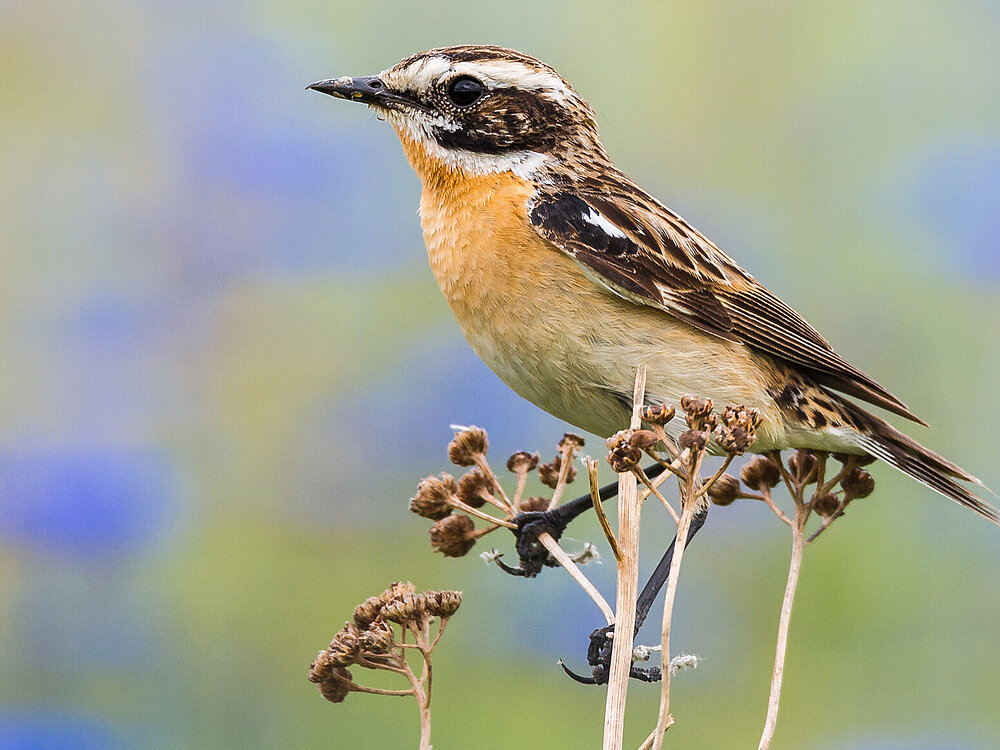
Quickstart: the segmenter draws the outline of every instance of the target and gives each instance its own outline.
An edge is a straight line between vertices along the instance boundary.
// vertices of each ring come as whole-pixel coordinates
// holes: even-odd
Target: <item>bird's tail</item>
[[[843,403],[861,428],[857,445],[875,457],[886,462],[930,488],[971,510],[995,524],[1000,525],[1000,510],[982,499],[956,480],[974,483],[985,488],[981,481],[964,470],[908,437],[884,421],[844,399]]]

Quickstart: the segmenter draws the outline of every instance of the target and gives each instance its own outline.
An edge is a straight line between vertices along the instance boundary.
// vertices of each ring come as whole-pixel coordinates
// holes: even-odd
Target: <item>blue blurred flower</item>
[[[16,543],[72,555],[96,555],[119,554],[151,542],[163,531],[175,499],[169,469],[162,457],[152,451],[123,449],[98,450],[67,449],[0,454],[0,538],[7,544]]]
[[[9,709],[0,714],[0,750],[98,750],[118,746],[113,740],[109,726],[103,720],[56,707],[46,708],[34,707],[29,710],[19,711]]]

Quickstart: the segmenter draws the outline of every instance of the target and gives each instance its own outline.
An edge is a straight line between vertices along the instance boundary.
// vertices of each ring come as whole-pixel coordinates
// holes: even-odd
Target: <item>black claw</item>
[[[581,678],[564,667],[569,675],[579,682],[586,684],[604,684],[608,681],[613,643],[613,639],[608,637],[615,629],[615,625],[608,625],[594,630],[590,635],[586,661],[593,669],[593,678]],[[637,601],[636,621],[633,635],[637,634],[648,613],[653,601],[665,582],[669,572],[676,543],[676,538],[669,546],[650,578],[639,595]],[[633,664],[630,669],[630,677],[646,682],[655,682],[662,679],[662,670],[658,667],[639,667]],[[687,538],[686,545],[690,543],[696,533],[706,523],[707,508],[692,518]]]
[[[547,532],[555,539],[559,539],[571,521],[594,506],[589,492],[550,511],[537,511],[521,513],[512,519],[518,528],[512,530],[516,537],[516,548],[523,573],[512,573],[517,576],[533,578],[546,566],[554,567],[558,564],[549,557],[548,552],[537,539],[541,534]],[[613,482],[599,489],[599,499],[605,501],[617,495],[618,482]],[[661,464],[655,464],[645,471],[650,478],[657,476],[665,470]],[[518,569],[507,568],[507,572]]]
[[[578,674],[569,669],[561,659],[557,662],[569,677],[580,684],[593,685],[602,684],[597,681],[595,676],[586,677]]]
[[[497,556],[494,561],[502,571],[511,575],[518,577],[532,577],[537,574],[528,571],[520,567],[512,567],[503,562],[500,556]]]

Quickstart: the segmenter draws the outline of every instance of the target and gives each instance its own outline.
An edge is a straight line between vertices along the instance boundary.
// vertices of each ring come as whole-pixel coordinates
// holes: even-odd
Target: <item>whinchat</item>
[[[955,480],[979,483],[972,475],[921,445],[843,396],[851,396],[923,424],[897,397],[839,356],[816,330],[700,232],[637,185],[616,167],[602,146],[593,109],[554,69],[523,53],[495,46],[455,46],[418,53],[375,76],[323,80],[308,88],[374,107],[396,130],[408,160],[422,181],[420,218],[431,267],[461,329],[474,350],[513,390],[552,414],[584,430],[606,437],[628,425],[636,365],[647,365],[649,399],[674,403],[691,392],[720,403],[759,408],[763,418],[753,451],[799,448],[867,455],[889,463],[929,487],[1000,525],[1000,512]]]

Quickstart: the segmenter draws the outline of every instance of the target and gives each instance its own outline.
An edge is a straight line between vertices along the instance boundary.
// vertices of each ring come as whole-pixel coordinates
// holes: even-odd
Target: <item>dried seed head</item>
[[[506,465],[508,470],[513,473],[518,474],[522,472],[529,472],[535,469],[538,465],[540,458],[538,453],[530,453],[523,451],[518,451],[510,456]]]
[[[846,464],[849,460],[852,460],[856,466],[863,467],[871,464],[877,459],[873,456],[868,454],[856,454],[834,453],[831,454],[833,458],[842,464]]]
[[[418,484],[417,494],[409,500],[409,509],[413,512],[428,519],[437,520],[450,515],[452,509],[449,502],[457,487],[454,479],[451,475],[443,473],[440,477],[429,476],[425,478]]]
[[[325,652],[321,652],[310,668],[309,678],[311,682],[316,683],[321,695],[330,702],[337,703],[343,702],[353,685],[351,672],[343,667],[334,667],[327,662],[322,664]]]
[[[815,496],[812,501],[814,510],[820,515],[824,517],[828,517],[834,514],[840,506],[840,499],[834,493],[826,493],[824,494]]]
[[[459,466],[471,466],[475,464],[477,457],[485,456],[488,450],[488,439],[486,431],[476,426],[465,427],[458,432],[448,446],[449,461]]]
[[[367,628],[378,616],[384,604],[383,600],[378,597],[372,596],[367,599],[356,607],[354,611],[354,622],[360,629]]]
[[[383,620],[379,619],[368,626],[358,637],[359,648],[363,651],[378,654],[388,653],[393,647],[395,643],[394,634],[391,626]]]
[[[550,498],[534,496],[522,500],[517,508],[521,512],[538,512],[547,510],[550,503]]]
[[[328,649],[330,663],[335,666],[346,667],[356,662],[359,650],[358,640],[360,632],[357,626],[352,622],[348,622],[333,638]]]
[[[558,450],[561,452],[565,450],[571,450],[576,451],[585,445],[585,440],[580,436],[573,433],[565,433],[563,437],[558,444]]]
[[[550,463],[538,465],[538,471],[541,482],[547,486],[554,489],[558,485],[558,480],[562,465],[562,459],[561,455],[557,455]],[[577,475],[577,469],[570,463],[567,473],[566,480],[567,484],[572,483],[575,479]]]
[[[689,428],[698,430],[713,429],[718,422],[712,413],[714,405],[711,399],[702,400],[692,395],[684,395],[679,402],[685,413],[685,418]]]
[[[863,469],[859,468],[855,468],[850,472],[841,480],[840,484],[843,489],[846,496],[851,499],[862,499],[871,495],[875,487],[875,483],[873,478],[870,473]]]
[[[318,683],[328,678],[336,667],[330,662],[330,654],[328,650],[321,650],[310,666],[309,679],[311,682]]]
[[[710,487],[707,493],[715,505],[724,506],[729,505],[737,499],[740,491],[740,485],[738,480],[730,474],[722,474]]]
[[[451,590],[446,590],[442,591],[429,591],[425,593],[427,612],[433,616],[440,617],[450,617],[456,612],[460,605],[462,600],[462,592]]]
[[[404,624],[422,619],[425,611],[425,600],[423,594],[407,593],[396,600],[385,606],[382,611],[382,616],[386,619],[399,624]],[[451,518],[468,518],[464,516],[452,516]]]
[[[706,447],[709,433],[698,429],[690,429],[680,434],[678,441],[678,447],[682,450],[689,449],[693,452],[701,451]]]
[[[480,508],[487,502],[483,494],[493,495],[493,483],[480,469],[473,469],[462,476],[459,481],[457,495],[461,501],[474,508]]]
[[[452,515],[437,521],[429,529],[431,545],[434,549],[449,557],[461,557],[468,553],[476,543],[473,534],[475,529],[473,521],[466,515]]]
[[[761,421],[761,414],[759,409],[741,406],[727,406],[722,413],[721,422],[715,433],[716,442],[727,452],[736,455],[741,455],[756,441],[756,431]]]
[[[622,430],[607,439],[606,444],[609,450],[607,461],[615,472],[622,473],[630,471],[641,463],[642,451],[632,444],[634,430]]]
[[[629,441],[632,447],[642,450],[653,448],[659,442],[659,438],[655,432],[651,430],[641,429],[630,431],[631,435]]]
[[[408,593],[415,593],[415,585],[411,582],[395,582],[378,597],[384,605],[400,599],[404,595]]]
[[[747,486],[758,490],[775,487],[781,480],[779,468],[770,456],[758,455],[742,467],[740,475],[742,480]]]
[[[642,420],[653,425],[662,426],[671,421],[675,415],[676,411],[674,405],[658,404],[648,405],[643,407],[640,414]]]
[[[818,465],[818,460],[816,455],[811,451],[804,449],[800,449],[789,457],[788,462],[788,467],[791,474],[799,483],[804,481],[808,484],[815,482],[816,478],[815,472]]]

